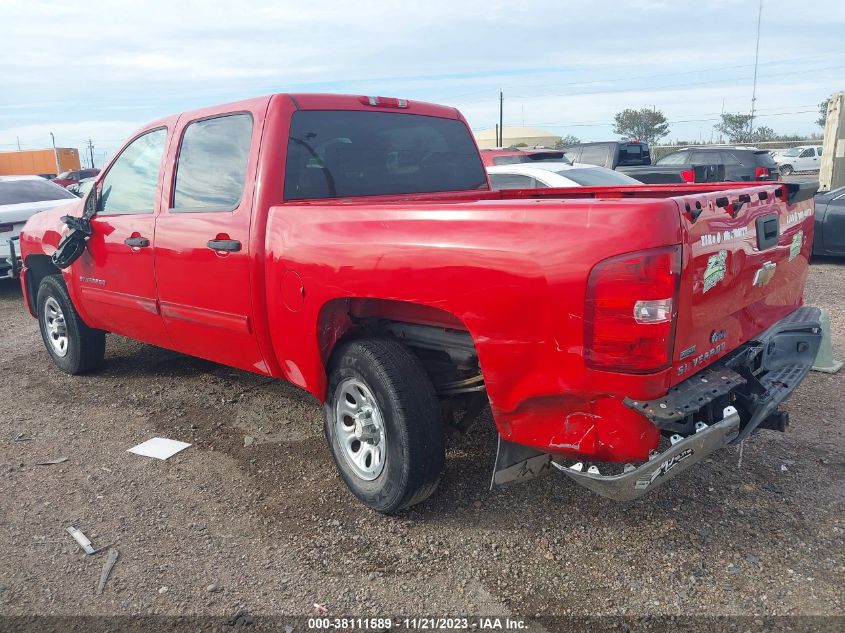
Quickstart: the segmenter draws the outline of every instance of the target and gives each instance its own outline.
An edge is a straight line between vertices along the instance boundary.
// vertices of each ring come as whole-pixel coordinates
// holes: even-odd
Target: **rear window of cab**
[[[487,188],[487,177],[474,141],[466,125],[460,120],[401,113],[346,111],[299,111],[293,114],[288,145],[285,178],[285,199],[292,200],[459,191]]]

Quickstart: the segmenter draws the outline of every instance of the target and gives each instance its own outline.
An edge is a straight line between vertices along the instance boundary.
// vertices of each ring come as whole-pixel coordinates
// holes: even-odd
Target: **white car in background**
[[[773,152],[773,157],[781,175],[789,175],[794,172],[811,171],[820,171],[822,151],[822,146],[800,146],[779,151]]]
[[[642,185],[643,183],[617,171],[583,163],[544,162],[528,164],[515,164],[486,167],[493,189],[518,189],[551,188]]]
[[[14,278],[19,270],[19,251],[17,244],[20,232],[27,220],[40,211],[54,208],[62,204],[76,202],[78,198],[59,185],[39,176],[0,176],[0,279]]]

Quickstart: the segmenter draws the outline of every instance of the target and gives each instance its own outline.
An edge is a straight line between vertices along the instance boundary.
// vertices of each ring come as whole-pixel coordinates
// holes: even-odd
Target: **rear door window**
[[[702,152],[697,152],[693,151],[690,155],[690,163],[694,165],[701,164],[708,164],[716,162],[718,158],[718,153]]]
[[[192,122],[185,128],[179,153],[172,202],[172,212],[231,211],[239,205],[245,185],[253,125],[252,115],[246,113],[237,113]]]
[[[658,165],[679,165],[688,163],[688,159],[689,153],[684,151],[678,151],[680,152],[673,153],[659,159],[657,162]]]
[[[487,188],[486,174],[474,141],[466,125],[461,120],[392,112],[350,111],[298,111],[292,116],[285,175],[285,198],[290,200],[474,190]]]

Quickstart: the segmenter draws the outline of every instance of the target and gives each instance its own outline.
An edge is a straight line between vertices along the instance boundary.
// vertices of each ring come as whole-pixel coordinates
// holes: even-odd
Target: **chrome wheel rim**
[[[68,340],[66,322],[63,312],[59,304],[53,297],[49,297],[45,303],[42,318],[48,342],[54,354],[60,357],[66,356],[68,349]]]
[[[354,378],[347,378],[338,385],[335,392],[335,435],[339,450],[348,465],[357,476],[366,481],[372,481],[380,475],[384,468],[386,453],[386,438],[383,415],[371,391],[362,381]]]

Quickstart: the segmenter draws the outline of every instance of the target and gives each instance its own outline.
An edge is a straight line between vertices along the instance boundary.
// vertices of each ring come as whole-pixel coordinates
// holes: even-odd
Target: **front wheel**
[[[40,330],[45,346],[55,365],[64,372],[75,375],[89,372],[101,364],[105,354],[105,332],[90,328],[81,320],[70,299],[61,275],[51,275],[44,278],[40,284],[37,296],[37,311]]]
[[[779,173],[783,176],[787,176],[793,173],[794,171],[793,167],[790,165],[783,165],[779,167]]]
[[[324,409],[324,429],[331,452],[340,475],[352,493],[367,506],[379,512],[391,514],[427,499],[435,490],[445,463],[445,439],[442,423],[442,412],[432,384],[419,359],[406,347],[397,341],[386,339],[362,339],[339,344],[330,364],[327,399]]]

